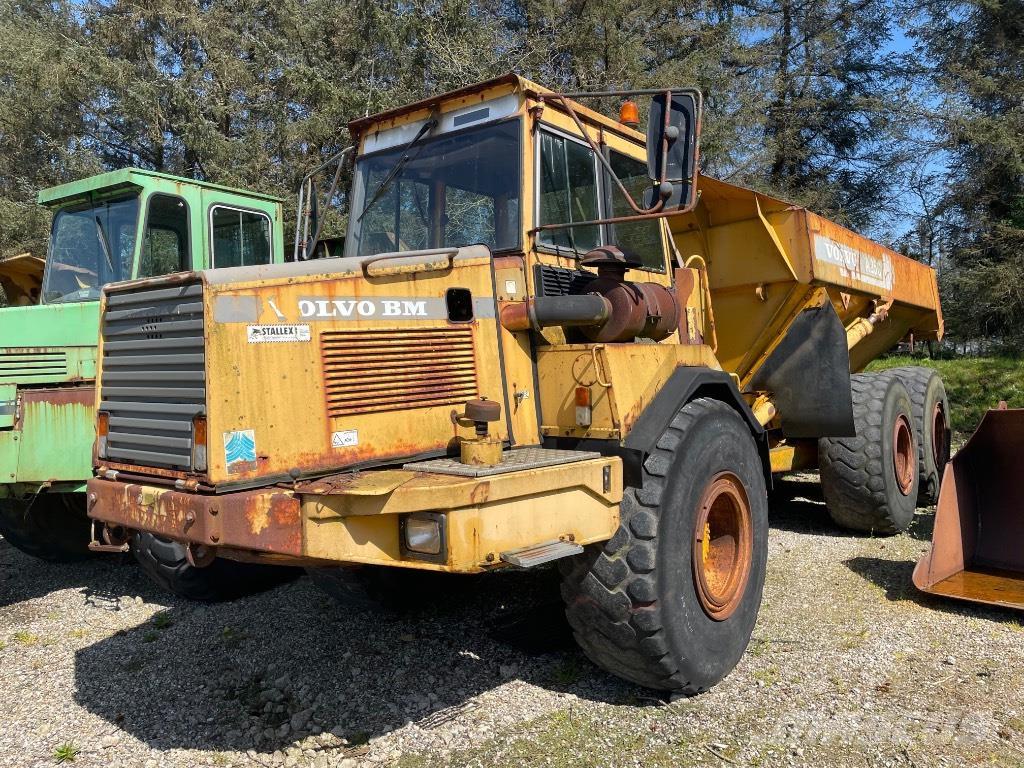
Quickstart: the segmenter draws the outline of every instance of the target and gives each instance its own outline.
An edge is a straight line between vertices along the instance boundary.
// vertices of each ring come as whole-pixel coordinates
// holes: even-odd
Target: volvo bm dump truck
[[[48,259],[24,255],[0,262],[0,277],[9,306],[0,309],[0,532],[9,543],[36,557],[59,561],[87,556],[91,531],[86,511],[85,483],[92,473],[95,412],[95,385],[101,288],[108,283],[187,270],[283,262],[282,208],[277,198],[129,168],[42,190],[37,200],[54,211]],[[164,584],[191,596],[210,598],[235,592],[243,579],[266,579],[265,572],[232,567],[222,573],[200,571],[187,564],[183,546],[153,537],[135,537],[136,553],[146,568]],[[174,380],[175,372],[170,367],[158,373],[161,380]]]
[[[89,482],[90,516],[108,526],[182,541],[197,563],[225,558],[312,566],[320,581],[403,571],[472,573],[558,561],[569,622],[588,657],[617,675],[652,688],[694,693],[722,679],[743,655],[759,608],[767,553],[767,490],[774,472],[842,460],[850,462],[830,489],[841,518],[856,526],[889,530],[906,525],[920,489],[914,400],[895,375],[851,382],[851,372],[910,332],[921,338],[942,333],[933,272],[800,208],[696,174],[701,100],[691,89],[651,92],[647,134],[519,77],[508,76],[349,124],[356,142],[349,223],[343,258],[182,274],[107,286],[102,321],[95,478]],[[295,243],[301,256],[318,228],[300,220]],[[637,104],[626,102],[622,116],[636,126]]]

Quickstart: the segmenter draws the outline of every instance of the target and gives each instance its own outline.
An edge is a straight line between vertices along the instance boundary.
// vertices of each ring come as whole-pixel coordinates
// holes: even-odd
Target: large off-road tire
[[[131,547],[139,566],[148,577],[166,591],[191,600],[206,602],[216,602],[232,600],[269,589],[296,577],[299,572],[296,568],[280,566],[244,563],[218,558],[206,567],[195,567],[188,562],[184,546],[178,542],[145,532],[138,532],[133,537]]]
[[[46,561],[61,563],[80,561],[89,557],[90,523],[87,516],[85,494],[55,493],[41,493],[32,499],[0,499],[0,535],[13,546],[27,554]]]
[[[767,556],[768,506],[762,463],[747,424],[730,406],[703,397],[686,405],[672,421],[643,465],[642,487],[625,489],[620,527],[608,543],[588,546],[583,554],[560,562],[566,614],[578,644],[593,662],[615,675],[650,688],[692,695],[712,687],[735,667],[747,647],[760,606]]]
[[[822,489],[828,511],[834,522],[845,528],[879,534],[893,534],[906,530],[912,522],[916,506],[919,482],[916,441],[914,437],[912,402],[906,387],[900,377],[883,373],[851,375],[856,436],[850,437],[832,437],[819,439],[819,464]]]
[[[884,372],[896,375],[904,382],[910,395],[914,418],[915,437],[917,442],[919,476],[918,506],[931,506],[937,503],[944,468],[950,457],[950,445],[951,431],[949,402],[943,382],[937,371],[924,367],[900,367]]]

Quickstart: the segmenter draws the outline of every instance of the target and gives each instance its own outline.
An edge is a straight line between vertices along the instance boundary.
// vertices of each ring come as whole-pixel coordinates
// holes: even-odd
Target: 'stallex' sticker
[[[237,474],[256,470],[256,447],[254,429],[224,432],[223,434],[226,468],[228,474]]]
[[[337,431],[332,433],[331,444],[333,448],[344,448],[357,446],[359,443],[357,430],[345,430],[343,431]]]
[[[311,338],[310,326],[306,324],[293,325],[289,324],[271,324],[267,325],[247,325],[247,343],[296,342],[308,342]]]

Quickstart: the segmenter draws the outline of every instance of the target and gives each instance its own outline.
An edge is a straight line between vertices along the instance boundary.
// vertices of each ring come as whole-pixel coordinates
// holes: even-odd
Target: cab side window
[[[638,256],[646,269],[665,271],[660,219],[610,225],[609,241]],[[608,161],[615,174],[634,200],[643,205],[645,192],[651,186],[646,163],[611,150]],[[608,208],[611,218],[632,215],[632,210],[616,185],[614,179],[609,178],[607,183],[609,203]]]
[[[271,223],[267,214],[223,206],[213,206],[210,212],[212,256],[212,267],[217,268],[269,264],[271,259]]]
[[[183,199],[171,195],[155,194],[150,197],[147,208],[138,277],[150,277],[190,270],[191,266],[189,240],[188,208]]]
[[[539,225],[593,220],[600,218],[597,167],[592,151],[584,145],[546,132],[540,132],[540,192]],[[599,227],[594,225],[540,231],[539,239],[542,244],[577,251],[581,254],[597,246],[600,241]]]

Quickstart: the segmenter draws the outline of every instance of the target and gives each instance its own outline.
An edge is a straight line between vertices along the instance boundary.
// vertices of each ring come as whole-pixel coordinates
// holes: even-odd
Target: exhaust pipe
[[[999,409],[988,411],[967,443],[946,466],[937,507],[931,548],[917,564],[912,577],[914,585],[923,592],[979,603],[1024,610],[1024,409],[1007,409],[1002,402]]]

